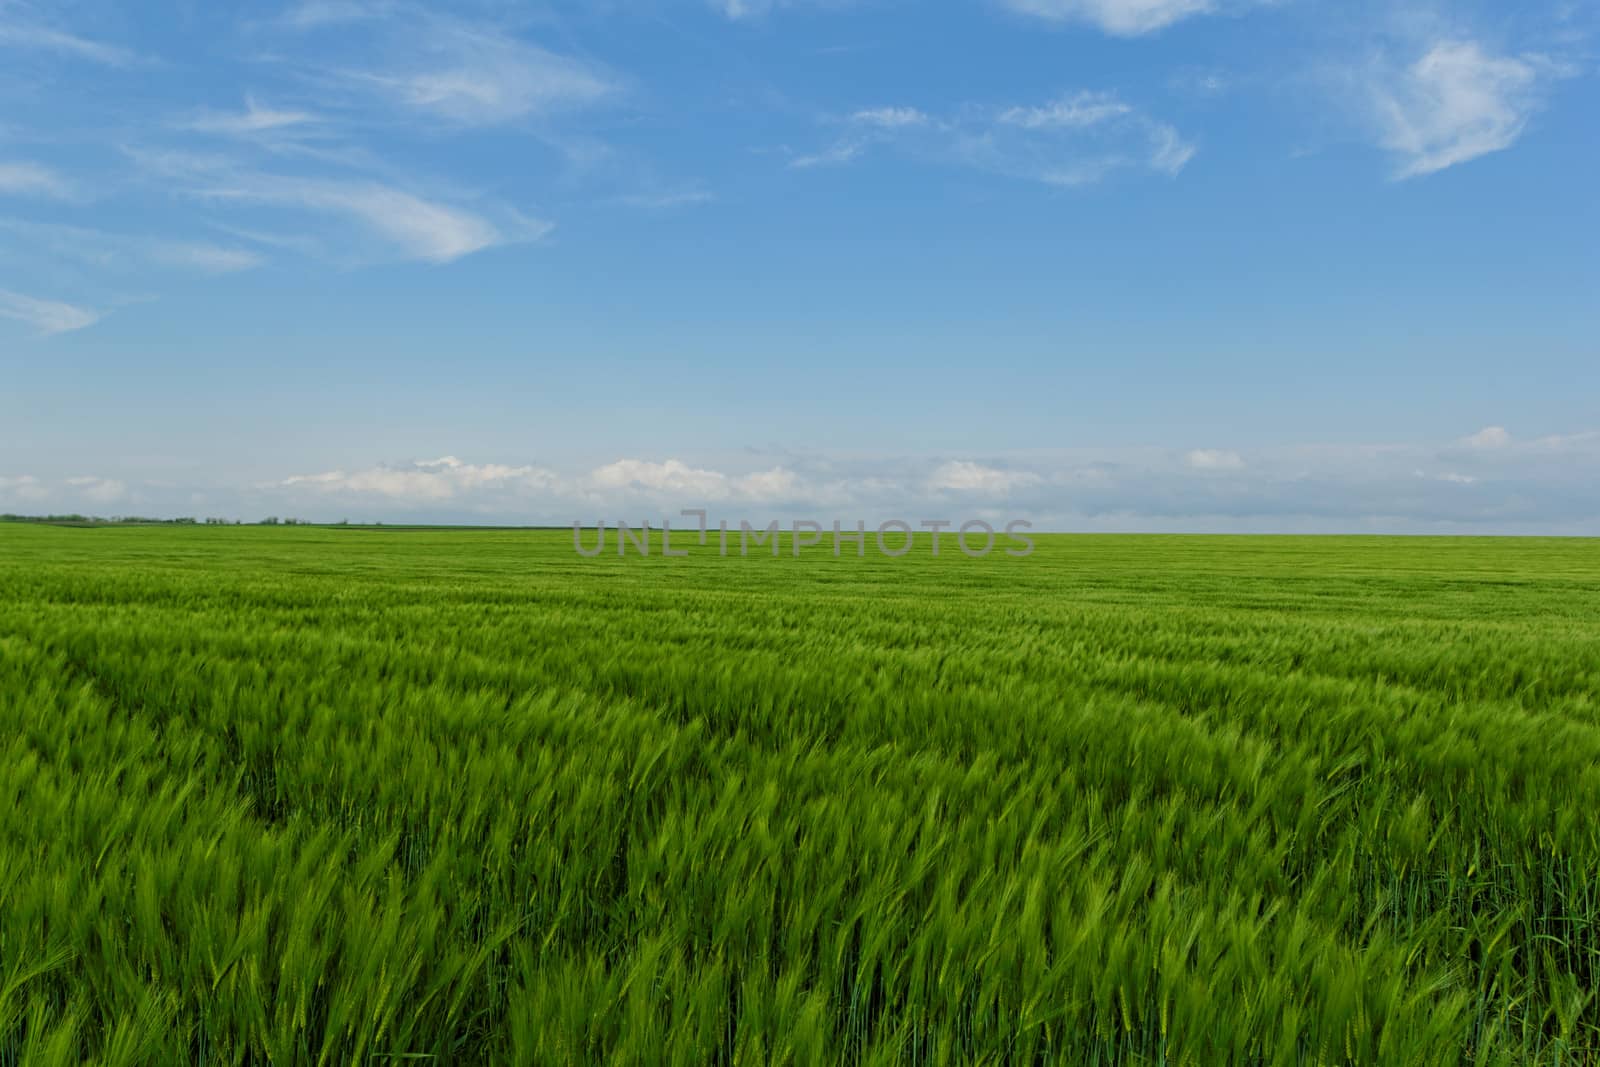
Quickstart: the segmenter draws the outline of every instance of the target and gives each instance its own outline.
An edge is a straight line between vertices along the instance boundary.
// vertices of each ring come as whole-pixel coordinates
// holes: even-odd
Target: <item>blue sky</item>
[[[552,3],[315,0],[229,4],[0,1],[0,511],[544,523],[668,514],[699,505],[734,518],[1027,517],[1044,528],[1600,533],[1600,233],[1595,6],[1555,0],[1522,4],[1275,0],[676,0]]]

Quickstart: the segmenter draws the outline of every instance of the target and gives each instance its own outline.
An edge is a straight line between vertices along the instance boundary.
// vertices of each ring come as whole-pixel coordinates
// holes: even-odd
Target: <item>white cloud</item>
[[[1557,434],[1544,436],[1532,441],[1529,447],[1536,450],[1548,452],[1563,453],[1582,451],[1600,446],[1600,430],[1570,434]]]
[[[129,155],[149,174],[187,194],[215,202],[273,206],[342,218],[379,238],[403,258],[445,263],[487,248],[540,240],[553,228],[550,223],[525,216],[509,206],[487,203],[477,210],[447,203],[370,178],[305,176],[263,171],[242,166],[233,155],[129,149]],[[305,240],[291,242],[305,248]]]
[[[317,117],[309,112],[271,108],[260,105],[252,98],[246,97],[246,108],[242,112],[206,111],[179,124],[182,128],[200,132],[234,136],[245,136],[309,124],[317,121]]]
[[[1111,92],[1083,90],[1062,95],[1042,105],[1017,105],[997,109],[967,106],[944,118],[906,107],[866,109],[851,115],[852,131],[821,151],[792,158],[789,167],[806,168],[850,163],[875,146],[886,146],[927,161],[962,165],[989,172],[1066,188],[1092,184],[1119,170],[1141,170],[1174,176],[1195,156],[1196,148],[1168,124],[1153,119]]]
[[[43,166],[27,162],[0,162],[0,194],[41,196],[63,199],[73,196],[73,187],[67,180],[55,172]]]
[[[81,496],[97,503],[110,503],[126,496],[126,485],[121,481],[91,476],[67,478],[65,484]]]
[[[702,189],[688,189],[668,192],[627,194],[618,198],[618,202],[631,207],[650,209],[665,209],[694,206],[710,203],[716,200],[715,194]]]
[[[19,501],[34,501],[47,498],[48,491],[39,478],[29,475],[10,477],[0,476],[0,498],[11,499]]]
[[[1044,106],[1007,108],[998,115],[998,122],[1030,129],[1080,129],[1098,125],[1108,120],[1130,114],[1133,109],[1113,93],[1086,90],[1064,96]]]
[[[1120,36],[1136,36],[1156,31],[1186,18],[1216,11],[1216,4],[1211,0],[1003,0],[1006,6],[1017,12],[1050,21],[1088,23],[1109,34]]]
[[[807,169],[826,166],[836,166],[848,163],[859,157],[866,148],[866,144],[858,140],[844,140],[816,153],[797,156],[789,162],[789,167],[796,169]]]
[[[780,467],[768,470],[756,472],[735,479],[736,490],[742,495],[757,499],[780,499],[792,497],[801,492],[801,486],[795,473]]]
[[[1226,450],[1206,449],[1199,449],[1188,452],[1185,457],[1186,464],[1193,469],[1202,470],[1239,470],[1245,466],[1243,458],[1236,452]]]
[[[203,507],[191,497],[195,487],[144,481],[123,506],[144,514],[297,515],[324,520],[337,518],[561,524],[626,516],[679,523],[680,508],[705,506],[711,522],[807,519],[851,527],[857,521],[985,518],[995,525],[1018,517],[1036,523],[1035,529],[1302,532],[1600,533],[1600,497],[1591,474],[1600,462],[1600,432],[1579,432],[1514,441],[1489,454],[1446,441],[1390,445],[1271,446],[1254,449],[1248,461],[1220,449],[1175,454],[1166,448],[1054,449],[969,461],[885,455],[770,454],[754,467],[706,460],[627,458],[596,468],[549,469],[530,465],[468,462],[454,457],[302,475],[263,485],[226,489],[224,479],[209,482]],[[114,493],[113,479],[59,480],[15,477],[0,480],[0,511],[86,511],[86,492]]]
[[[1041,480],[1038,475],[1027,471],[1015,471],[986,466],[968,461],[949,461],[936,468],[929,481],[929,488],[936,490],[950,490],[989,493],[1006,493],[1022,488],[1038,484]]]
[[[191,269],[213,274],[228,273],[260,265],[264,261],[254,252],[202,242],[175,241],[139,235],[113,233],[89,228],[0,217],[0,231],[17,235],[35,252],[102,270],[115,269],[144,272],[149,265]]]
[[[467,464],[451,455],[436,460],[415,462],[399,466],[381,466],[350,472],[338,470],[316,474],[292,476],[277,484],[276,488],[313,490],[323,494],[345,493],[370,494],[400,502],[425,504],[445,502],[487,489],[506,489],[528,491],[547,490],[556,487],[557,477],[548,470],[531,466],[481,465]]]
[[[780,9],[808,7],[813,8],[839,8],[848,6],[853,0],[709,0],[710,6],[733,21],[747,21],[760,18]]]
[[[89,327],[100,321],[100,314],[90,309],[62,302],[40,299],[12,291],[0,289],[0,317],[22,322],[35,329],[41,337],[69,332]]]
[[[782,467],[740,475],[732,475],[716,470],[692,467],[674,458],[663,462],[625,458],[591,471],[587,485],[591,491],[641,490],[656,493],[688,494],[703,501],[738,499],[767,500],[790,497],[802,489],[795,474]]]
[[[690,467],[676,459],[659,462],[630,459],[622,459],[595,470],[590,478],[595,486],[607,489],[630,487],[661,491],[687,492],[719,496],[725,495],[728,487],[728,478],[720,472]]]
[[[402,106],[464,125],[498,124],[564,107],[592,104],[621,91],[618,85],[593,64],[551,52],[492,29],[432,18],[421,23],[421,33],[407,46],[417,54],[393,69],[344,73],[348,83],[382,94]]]
[[[506,232],[487,219],[465,209],[444,205],[373,181],[340,179],[317,179],[258,174],[243,174],[201,190],[201,194],[218,199],[282,205],[349,218],[385,239],[409,258],[445,263],[487,248],[516,241],[536,240],[550,230],[549,224],[517,217],[512,232]]]
[[[1518,139],[1539,102],[1543,83],[1556,68],[1538,56],[1495,56],[1474,41],[1446,40],[1433,44],[1423,56],[1402,71],[1377,72],[1370,88],[1382,146],[1398,155],[1401,161],[1396,176],[1402,179],[1423,176],[1509,147]]]
[[[23,22],[20,18],[0,11],[0,47],[48,52],[116,67],[132,66],[138,58],[126,49],[98,42],[47,26]]]
[[[261,256],[248,250],[222,247],[205,243],[158,243],[151,248],[150,255],[153,261],[167,265],[190,268],[211,274],[228,274],[255,268],[264,262]]]
[[[285,13],[282,24],[298,30],[312,30],[324,27],[382,18],[393,12],[395,5],[379,0],[304,0]]]
[[[1154,123],[1149,126],[1151,149],[1147,164],[1153,169],[1176,177],[1192,159],[1198,150],[1193,143],[1185,141],[1175,128],[1163,123]]]
[[[929,117],[917,108],[891,106],[859,110],[851,116],[851,120],[856,123],[886,129],[894,129],[924,125],[929,122]]]
[[[1512,436],[1505,428],[1498,426],[1489,426],[1465,438],[1462,442],[1469,447],[1481,449],[1494,449],[1503,448],[1511,444]]]

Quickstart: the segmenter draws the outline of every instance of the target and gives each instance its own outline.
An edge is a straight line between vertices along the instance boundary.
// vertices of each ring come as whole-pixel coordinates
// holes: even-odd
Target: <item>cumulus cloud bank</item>
[[[1591,474],[1600,464],[1600,431],[1521,438],[1502,426],[1492,426],[1436,444],[1259,447],[1245,452],[1216,447],[1076,449],[985,457],[843,457],[801,452],[694,461],[677,458],[626,457],[576,469],[532,462],[473,461],[447,455],[436,459],[337,468],[246,486],[153,487],[114,476],[44,477],[32,472],[0,471],[0,510],[158,514],[293,515],[315,520],[357,519],[562,525],[578,520],[677,521],[680,509],[702,508],[733,521],[803,518],[841,521],[959,517],[1032,520],[1039,529],[1568,533],[1600,534],[1600,493]]]
[[[315,474],[291,476],[274,486],[280,489],[309,489],[324,494],[355,495],[372,494],[405,503],[435,503],[449,501],[484,490],[538,490],[553,488],[559,480],[552,472],[537,467],[464,463],[452,455],[437,459],[390,466],[384,465],[349,472],[337,470]]]

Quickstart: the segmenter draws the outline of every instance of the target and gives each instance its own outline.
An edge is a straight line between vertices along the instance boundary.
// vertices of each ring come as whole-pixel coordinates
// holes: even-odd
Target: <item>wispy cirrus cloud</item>
[[[58,172],[36,163],[0,161],[0,195],[20,195],[67,199],[76,196],[76,185]]]
[[[858,111],[851,115],[851,122],[861,125],[891,130],[925,126],[931,121],[927,114],[916,108],[891,106],[865,109]]]
[[[1512,146],[1542,102],[1547,85],[1564,70],[1560,65],[1538,54],[1498,55],[1473,39],[1443,39],[1431,43],[1419,57],[1402,67],[1379,61],[1364,75],[1380,144],[1400,160],[1394,177],[1404,179],[1428,175]]]
[[[249,172],[200,190],[198,194],[209,199],[282,206],[348,218],[377,236],[406,257],[444,264],[481,250],[510,242],[537,239],[550,229],[546,223],[526,222],[519,233],[508,233],[483,216],[467,210],[439,203],[373,181],[292,177]]]
[[[0,48],[41,52],[113,67],[129,67],[139,63],[139,57],[131,50],[78,35],[50,24],[28,19],[18,5],[0,4]]]
[[[58,261],[104,273],[127,273],[147,271],[151,267],[185,268],[208,274],[230,273],[260,265],[263,258],[249,250],[198,240],[184,240],[13,218],[0,217],[0,233],[12,234],[26,242],[31,252],[46,253]]]
[[[301,110],[272,108],[259,103],[252,97],[247,97],[243,111],[204,110],[176,124],[179,128],[197,132],[241,137],[304,126],[318,121],[317,115]]]
[[[1114,36],[1137,36],[1154,32],[1193,16],[1215,13],[1219,8],[1218,0],[1002,0],[1004,6],[1017,13],[1050,22],[1088,24]]]
[[[997,116],[999,123],[1033,130],[1086,129],[1132,114],[1133,109],[1113,93],[1105,92],[1081,91],[1040,106],[1016,106],[1005,109]]]
[[[868,142],[862,139],[847,138],[837,141],[817,152],[798,155],[790,160],[788,166],[794,169],[807,169],[842,165],[850,162],[861,156],[868,146]]]
[[[298,30],[311,30],[388,17],[396,11],[398,5],[390,0],[303,0],[285,11],[280,20],[283,25]]]
[[[617,198],[617,202],[631,207],[655,210],[663,210],[696,206],[712,203],[716,200],[716,194],[702,188],[688,188],[672,190],[624,194]]]
[[[843,120],[844,132],[822,150],[793,157],[788,166],[801,169],[849,164],[879,145],[928,162],[967,166],[992,173],[1064,187],[1092,184],[1119,170],[1177,175],[1193,157],[1197,148],[1173,126],[1151,117],[1112,92],[1084,90],[1068,93],[1041,104],[995,108],[969,106],[942,117],[907,106],[882,106],[857,110]]]
[[[413,114],[425,115],[459,126],[491,126],[591,105],[621,93],[621,80],[595,61],[556,52],[492,22],[464,18],[421,7],[326,2],[299,6],[285,25],[305,32],[333,24],[368,22],[373,46],[365,51],[381,61],[369,64],[329,59],[313,65],[323,85],[358,93]]]
[[[180,189],[189,196],[214,203],[291,211],[337,218],[379,241],[389,255],[444,264],[492,247],[537,241],[548,233],[552,225],[501,205],[488,205],[495,218],[484,211],[440,200],[368,177],[353,175],[301,175],[267,171],[241,164],[232,157],[176,152],[133,152],[133,156],[148,173],[181,183]]]
[[[818,9],[825,10],[849,7],[855,0],[708,0],[709,6],[732,21],[753,21],[786,9]]]
[[[203,242],[173,242],[161,241],[152,245],[148,251],[152,261],[170,266],[189,268],[208,274],[229,274],[260,267],[265,261],[261,255],[250,250],[216,245]]]
[[[30,327],[40,336],[49,336],[80,330],[93,325],[101,319],[100,313],[88,308],[60,301],[43,299],[0,288],[0,318],[18,321]]]

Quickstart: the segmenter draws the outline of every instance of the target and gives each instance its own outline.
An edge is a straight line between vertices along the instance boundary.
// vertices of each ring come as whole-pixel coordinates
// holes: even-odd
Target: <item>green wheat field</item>
[[[809,549],[801,557],[579,558],[570,531],[221,527],[64,528],[0,524],[0,1064],[1586,1064],[1600,1059],[1600,543],[1582,540],[1041,536],[1031,558],[932,556],[925,541],[904,560]]]

